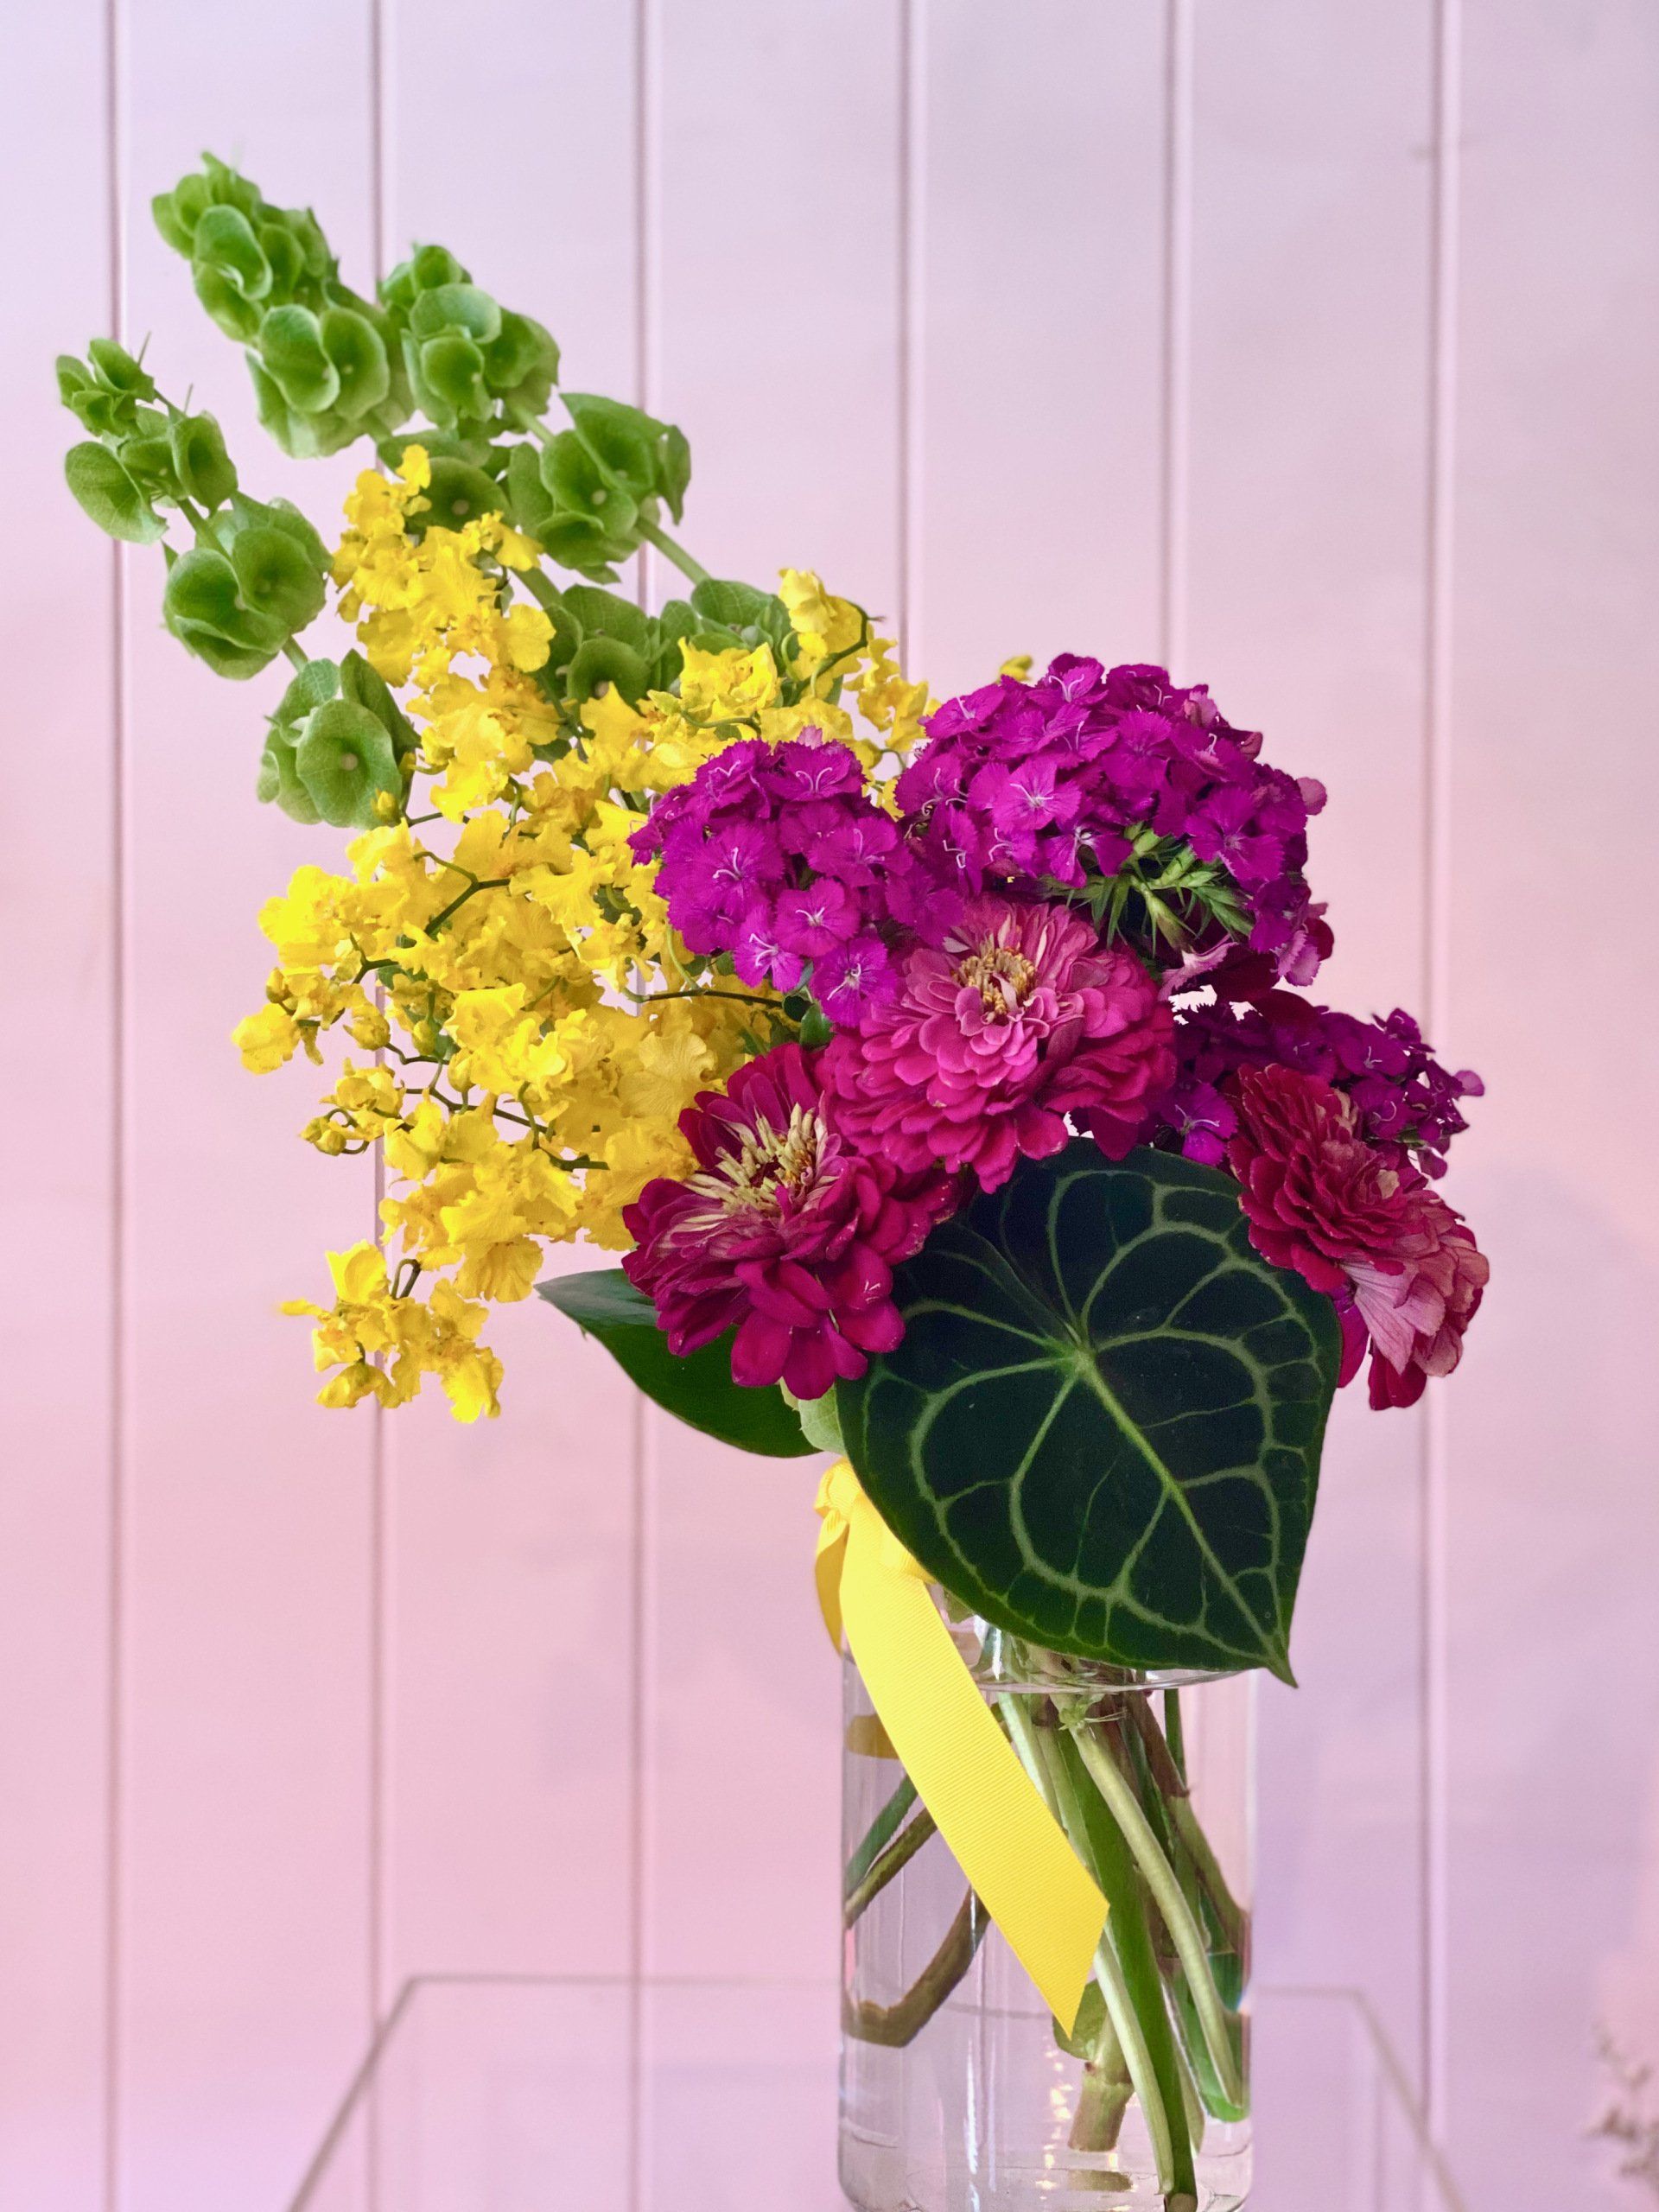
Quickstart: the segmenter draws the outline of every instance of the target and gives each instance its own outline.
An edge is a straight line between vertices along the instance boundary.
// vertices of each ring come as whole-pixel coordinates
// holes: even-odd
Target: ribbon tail
[[[891,1543],[885,1527],[866,1500],[851,1527],[840,1573],[840,1607],[850,1649],[893,1746],[970,1885],[1064,2028],[1073,2027],[1106,1919],[1108,1903],[1021,1764],[956,1649],[924,1583],[915,1573],[894,1569],[884,1554]]]

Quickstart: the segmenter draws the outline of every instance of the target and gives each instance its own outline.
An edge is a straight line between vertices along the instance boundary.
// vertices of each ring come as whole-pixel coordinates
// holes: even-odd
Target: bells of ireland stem
[[[69,354],[58,357],[56,371],[60,399],[92,436],[73,449],[65,464],[68,486],[92,519],[112,536],[134,543],[157,542],[165,530],[154,505],[194,504],[211,513],[234,496],[238,480],[216,419],[207,414],[183,413],[165,401],[140,363],[112,340],[94,339],[85,361]]]
[[[353,651],[339,664],[323,658],[309,662],[292,680],[270,721],[260,765],[256,795],[305,824],[326,822],[339,828],[370,828],[396,817],[401,810],[406,780],[404,764],[416,747],[416,737],[384,681],[359,654]]]
[[[326,237],[309,210],[283,210],[266,202],[253,182],[208,156],[202,168],[152,203],[157,226],[165,240],[190,261],[197,294],[219,327],[246,346],[261,422],[287,453],[305,458],[333,452],[363,435],[385,436],[407,417],[411,402],[396,335],[384,311],[343,284]]]

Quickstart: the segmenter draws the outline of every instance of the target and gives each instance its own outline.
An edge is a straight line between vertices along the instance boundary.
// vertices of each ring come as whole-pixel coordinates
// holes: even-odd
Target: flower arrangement
[[[498,303],[443,247],[422,245],[367,298],[346,286],[320,226],[212,158],[154,205],[212,320],[245,350],[263,425],[290,456],[372,442],[334,550],[292,504],[246,491],[214,419],[167,398],[146,363],[105,339],[58,365],[61,395],[86,434],[67,455],[70,489],[106,531],[163,551],[162,620],[185,649],[232,681],[292,664],[267,723],[254,785],[301,826],[352,834],[341,866],[304,862],[259,916],[276,962],[236,1042],[256,1072],[306,1056],[327,1084],[303,1135],[321,1154],[384,1156],[383,1236],[330,1255],[332,1295],[306,1301],[326,1406],[402,1405],[432,1376],[463,1421],[499,1412],[502,1366],[484,1339],[489,1306],[537,1289],[547,1245],[581,1240],[621,1252],[621,1268],[539,1284],[672,1414],[753,1451],[842,1452],[858,1497],[1000,1665],[1045,1685],[1040,1712],[1002,1712],[1000,1737],[1112,1916],[1091,1968],[1099,1999],[1080,2052],[1094,2072],[1084,2152],[1109,2158],[1131,2095],[1145,2113],[1160,2193],[1191,2196],[1203,2117],[1241,2112],[1241,1917],[1186,1812],[1178,1721],[1123,1718],[1149,1671],[1266,1667],[1288,1677],[1288,1633],[1332,1391],[1365,1369],[1373,1407],[1405,1408],[1457,1366],[1488,1266],[1438,1185],[1478,1078],[1442,1066],[1408,1014],[1359,1020],[1310,995],[1333,938],[1306,874],[1320,785],[1268,764],[1260,738],[1160,668],[1066,654],[941,703],[902,671],[870,613],[786,568],[775,590],[712,576],[677,540],[691,461],[680,430],[616,399],[564,391],[549,332]],[[644,547],[686,586],[652,612],[609,586]],[[910,1788],[853,1854],[867,1904],[880,1882]],[[330,601],[355,639],[337,658],[308,642]]]

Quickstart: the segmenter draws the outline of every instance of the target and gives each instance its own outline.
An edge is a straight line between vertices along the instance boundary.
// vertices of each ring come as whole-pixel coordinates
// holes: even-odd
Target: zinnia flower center
[[[958,964],[956,973],[957,986],[978,991],[987,1017],[995,1020],[1009,1020],[1027,997],[1036,980],[1037,970],[1033,963],[1021,953],[993,939],[986,939]]]
[[[779,1211],[780,1190],[798,1204],[812,1185],[819,1168],[825,1130],[820,1116],[797,1104],[791,1107],[788,1123],[782,1130],[763,1120],[743,1130],[740,1147],[726,1156],[716,1168],[703,1171],[691,1179],[692,1185],[713,1198],[725,1214]]]

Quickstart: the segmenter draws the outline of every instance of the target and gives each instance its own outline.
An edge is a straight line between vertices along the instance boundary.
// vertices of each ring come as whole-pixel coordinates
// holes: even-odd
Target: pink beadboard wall
[[[244,372],[150,226],[147,204],[208,145],[321,215],[357,283],[433,235],[560,337],[570,385],[636,394],[687,428],[697,461],[686,536],[717,574],[808,563],[887,613],[941,694],[1020,651],[1164,657],[1332,791],[1313,853],[1339,938],[1330,994],[1363,1010],[1421,1007],[1448,1058],[1490,1081],[1453,1180],[1494,1261],[1494,1286],[1457,1383],[1409,1416],[1339,1408],[1298,1626],[1300,1690],[1262,1693],[1262,1974],[1368,1991],[1428,2104],[1475,2212],[1611,2212],[1644,2202],[1593,2144],[1599,2021],[1659,2062],[1659,1474],[1652,1442],[1659,1209],[1650,1164],[1659,941],[1649,912],[1659,781],[1659,14],[1649,0],[480,0],[460,15],[429,0],[11,0],[4,35],[8,301],[0,355],[15,490],[0,558],[6,666],[0,856],[10,1124],[0,1519],[0,2208],[4,2212],[280,2212],[379,2012],[415,1971],[815,1974],[830,1964],[837,1684],[810,1599],[810,1473],[728,1455],[643,1411],[601,1354],[537,1306],[502,1316],[507,1412],[470,1432],[428,1406],[381,1423],[316,1410],[302,1331],[274,1310],[373,1221],[367,1170],[302,1147],[306,1077],[245,1077],[227,1039],[264,982],[257,902],[329,841],[251,802],[259,727],[280,677],[230,690],[159,632],[157,561],[102,543],[63,493],[50,357],[112,327],[224,418],[250,486],[334,512],[353,459],[296,469],[255,431]]]

